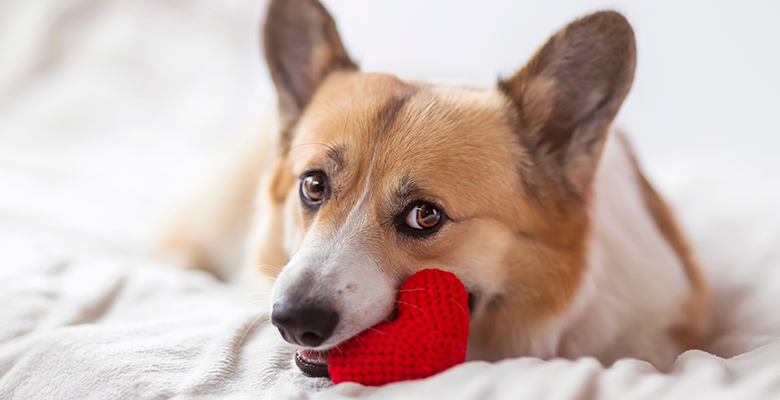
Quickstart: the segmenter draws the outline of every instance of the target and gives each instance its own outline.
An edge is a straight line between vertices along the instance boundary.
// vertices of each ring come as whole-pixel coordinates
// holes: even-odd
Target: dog
[[[646,360],[662,370],[668,369],[680,353],[697,346],[707,328],[708,287],[670,210],[645,177],[625,135],[613,127],[613,120],[632,85],[636,60],[634,33],[626,18],[613,11],[599,12],[576,20],[552,36],[519,71],[489,88],[446,87],[402,80],[390,74],[362,73],[343,45],[332,17],[317,0],[270,0],[262,32],[265,57],[278,94],[279,112],[272,147],[264,143],[247,147],[228,178],[222,179],[197,222],[183,218],[162,245],[196,267],[218,271],[240,236],[248,237],[244,264],[236,280],[259,285],[275,279],[271,293],[271,320],[285,340],[300,348],[297,357],[313,377],[327,370],[327,351],[391,316],[397,294],[404,280],[423,268],[437,268],[454,273],[468,289],[470,313],[469,359],[492,360],[521,356],[578,358],[591,355],[607,366],[623,356]]]

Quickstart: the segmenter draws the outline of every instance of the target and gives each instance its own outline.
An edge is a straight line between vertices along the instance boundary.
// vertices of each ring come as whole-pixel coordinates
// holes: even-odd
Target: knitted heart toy
[[[328,361],[328,370],[334,383],[355,382],[371,386],[377,386],[398,381],[425,378],[465,361],[469,324],[468,296],[464,286],[454,274],[436,269],[426,269],[417,273],[407,280],[400,291],[397,306],[397,318],[391,322],[383,323],[363,332],[331,351]]]

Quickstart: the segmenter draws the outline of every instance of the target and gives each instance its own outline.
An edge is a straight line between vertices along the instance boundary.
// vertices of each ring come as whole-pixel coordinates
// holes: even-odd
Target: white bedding
[[[623,360],[606,369],[592,359],[546,361],[523,358],[495,363],[469,362],[426,380],[399,383],[375,389],[348,384],[326,389],[328,380],[304,378],[291,363],[292,354],[273,328],[265,324],[266,294],[246,293],[218,282],[206,274],[175,269],[127,252],[117,251],[73,233],[6,218],[0,230],[0,253],[4,257],[0,288],[0,399],[213,398],[337,398],[564,399],[599,399],[779,398],[780,394],[780,317],[776,312],[780,291],[780,220],[773,207],[780,202],[777,190],[780,178],[730,187],[712,184],[704,175],[667,181],[692,233],[714,289],[716,330],[708,350],[730,358],[725,359],[703,351],[688,351],[678,359],[671,374],[660,374],[644,361]]]
[[[176,270],[141,256],[167,211],[244,132],[253,132],[269,89],[256,49],[257,21],[263,2],[196,0],[6,0],[0,3],[0,260],[0,399],[219,398],[439,398],[550,399],[780,398],[780,212],[780,172],[754,169],[738,170],[733,163],[718,169],[695,169],[696,161],[675,160],[673,168],[654,165],[650,172],[660,190],[670,198],[691,238],[713,288],[715,331],[706,350],[684,353],[670,374],[661,375],[646,363],[627,359],[605,369],[589,358],[575,361],[519,359],[492,364],[470,362],[432,378],[371,389],[349,383],[321,391],[328,382],[302,377],[291,365],[291,353],[275,331],[262,323],[266,296],[223,285],[205,274]]]

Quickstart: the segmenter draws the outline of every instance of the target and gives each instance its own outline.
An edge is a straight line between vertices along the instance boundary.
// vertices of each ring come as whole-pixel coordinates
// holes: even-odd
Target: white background
[[[514,1],[342,1],[325,1],[335,14],[346,45],[367,70],[389,70],[403,75],[433,77],[455,80],[465,77],[482,84],[493,84],[498,76],[508,76],[523,64],[550,35],[573,19],[598,10],[613,9],[623,13],[634,27],[638,51],[638,64],[633,88],[617,120],[628,130],[648,166],[683,160],[739,166],[750,164],[780,168],[780,131],[777,122],[780,113],[780,1]]]
[[[143,248],[178,200],[224,162],[224,155],[259,128],[264,111],[272,106],[274,93],[260,56],[258,34],[263,1],[235,0],[0,0],[0,217],[78,230],[130,250]],[[407,78],[454,84],[488,85],[518,69],[551,34],[575,18],[600,9],[615,9],[625,14],[634,27],[638,44],[638,64],[634,87],[617,119],[633,139],[644,167],[658,183],[694,170],[717,177],[725,172],[744,177],[780,173],[780,141],[776,120],[780,112],[780,1],[499,1],[325,0],[335,17],[349,51],[366,71],[385,71]]]

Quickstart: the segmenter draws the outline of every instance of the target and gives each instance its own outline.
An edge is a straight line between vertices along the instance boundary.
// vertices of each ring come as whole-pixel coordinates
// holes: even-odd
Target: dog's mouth
[[[300,349],[296,351],[295,360],[297,366],[306,376],[316,378],[329,378],[328,363],[329,351],[319,351],[308,349]]]
[[[316,350],[301,348],[296,351],[295,358],[296,365],[306,377],[319,378],[330,378],[328,367],[329,350]],[[468,307],[472,314],[479,299],[479,292],[468,291]]]

